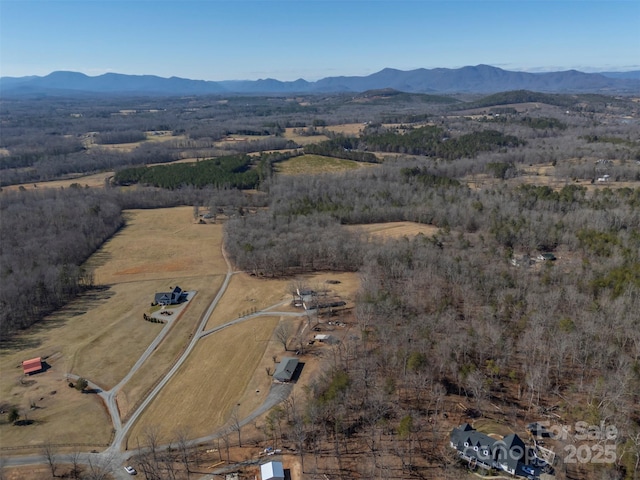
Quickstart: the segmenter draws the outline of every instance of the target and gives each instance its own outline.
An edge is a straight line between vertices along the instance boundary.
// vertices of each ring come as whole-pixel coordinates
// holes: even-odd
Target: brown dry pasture
[[[277,173],[285,175],[310,175],[326,173],[335,173],[348,171],[373,165],[372,164],[337,158],[311,154],[299,156],[275,164],[275,168]]]
[[[11,450],[11,454],[20,454],[35,453],[47,441],[60,444],[88,444],[82,448],[88,449],[107,446],[111,439],[111,421],[100,398],[95,394],[79,392],[68,385],[63,364],[54,358],[45,360],[51,367],[45,372],[26,377],[22,373],[20,362],[23,356],[15,353],[1,356],[0,360],[2,375],[0,382],[0,392],[3,409],[17,407],[21,418],[27,425],[13,425],[8,423],[4,414],[0,423],[0,454],[10,454],[3,449],[9,447],[21,447]]]
[[[325,141],[330,139],[325,135],[302,135],[297,132],[300,128],[289,127],[285,129],[284,138],[294,141],[300,145],[306,145]],[[359,136],[362,132],[364,125],[360,123],[353,123],[351,124],[346,124],[334,125],[323,127],[317,127],[318,130],[326,130],[335,133],[347,136]]]
[[[130,431],[128,445],[145,444],[145,432],[151,429],[157,430],[163,441],[169,441],[180,428],[187,428],[191,437],[200,437],[214,432],[224,424],[244,393],[271,340],[273,331],[280,317],[258,317],[222,330],[200,340],[188,359],[169,383],[159,394]],[[241,402],[238,413],[240,418],[259,406],[265,397],[272,379],[262,370],[263,380],[259,388],[260,392]]]
[[[157,349],[153,352],[149,358],[124,386],[117,396],[118,406],[122,417],[127,418],[131,411],[150,391],[158,380],[164,376],[170,367],[182,352],[190,340],[201,316],[205,312],[221,285],[224,277],[220,275],[215,276],[196,277],[192,279],[184,278],[185,284],[198,291],[197,295],[192,299],[177,317],[171,319],[173,324],[169,333]]]
[[[285,129],[284,138],[291,140],[302,146],[321,142],[329,140],[328,136],[322,135],[303,135],[297,132],[301,129],[289,127]]]
[[[246,314],[272,306],[273,315],[255,317],[202,338],[185,364],[158,396],[132,429],[129,438],[129,442],[144,444],[145,431],[158,429],[165,441],[170,441],[180,427],[186,427],[193,438],[208,435],[227,423],[232,411],[237,407],[239,419],[246,416],[264,401],[272,380],[266,373],[266,368],[274,369],[273,356],[280,357],[287,354],[280,343],[273,338],[273,330],[280,321],[291,324],[292,343],[296,334],[305,324],[304,317],[293,318],[277,316],[277,311],[301,311],[290,306],[292,286],[302,284],[319,291],[325,290],[344,299],[351,306],[360,282],[356,273],[337,273],[325,272],[286,279],[262,279],[243,273],[235,273],[224,295],[220,300],[205,330],[221,325]],[[309,358],[302,383],[308,382],[310,373],[315,370],[317,361]]]
[[[288,294],[288,280],[278,279],[266,280],[255,277],[245,273],[235,273],[231,279],[224,296],[220,300],[206,326],[205,331],[250,313],[264,309],[278,303],[283,302],[290,298]]]
[[[131,282],[145,280],[157,280],[166,279],[170,282],[181,277],[194,277],[226,273],[226,264],[220,254],[222,242],[222,224],[198,224],[194,222],[192,206],[174,208],[126,211],[127,227],[112,238],[87,262],[87,266],[94,270],[96,284],[109,284]],[[187,284],[180,286],[189,289]],[[166,289],[172,284],[167,282]]]
[[[379,238],[393,238],[412,237],[421,234],[429,237],[437,233],[441,230],[436,226],[405,221],[403,222],[394,222],[360,225],[348,226],[344,227],[353,230],[360,231],[368,235]]]
[[[360,123],[351,123],[349,124],[333,125],[325,127],[322,127],[329,131],[339,134],[349,136],[359,136],[363,129],[364,129],[364,125]]]
[[[54,180],[45,182],[41,182],[18,184],[2,187],[2,190],[11,191],[20,189],[21,187],[28,190],[42,188],[69,188],[72,184],[76,184],[82,187],[99,188],[103,188],[106,181],[114,175],[114,172],[103,172],[96,174],[79,176],[61,180]]]
[[[221,255],[222,225],[195,225],[190,206],[168,209],[127,211],[127,225],[90,258],[86,265],[94,270],[96,282],[103,286],[89,292],[15,339],[11,345],[4,345],[0,353],[0,404],[16,407],[34,423],[27,426],[0,425],[0,446],[38,445],[50,439],[65,443],[109,443],[111,431],[110,421],[102,403],[96,395],[79,393],[67,386],[65,375],[70,372],[84,377],[104,388],[109,388],[122,379],[162,328],[161,324],[147,322],[141,317],[148,309],[155,293],[177,284],[185,289],[199,291],[179,318],[175,319],[169,335],[156,351],[146,372],[147,376],[136,387],[125,391],[131,402],[135,402],[149,384],[155,382],[176,358],[219,287],[227,267]],[[52,368],[27,378],[22,375],[20,365],[23,360],[39,356],[45,358]]]

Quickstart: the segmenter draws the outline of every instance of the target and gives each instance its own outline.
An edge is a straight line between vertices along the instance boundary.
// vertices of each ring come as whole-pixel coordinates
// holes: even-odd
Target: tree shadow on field
[[[69,319],[86,314],[90,310],[96,308],[112,297],[114,293],[109,286],[97,286],[88,289],[66,305],[48,315],[33,325],[23,330],[19,331],[7,338],[4,337],[0,338],[0,355],[17,351],[36,348],[42,344],[42,340],[37,335],[65,325]]]
[[[91,256],[90,262],[87,264],[93,269],[106,265],[112,257],[111,253],[103,249],[99,249],[98,251],[94,252]],[[112,239],[119,234],[117,233],[110,238]]]

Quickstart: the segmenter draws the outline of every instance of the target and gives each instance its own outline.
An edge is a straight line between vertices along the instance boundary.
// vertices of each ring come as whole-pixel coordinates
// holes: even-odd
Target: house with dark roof
[[[283,357],[277,367],[273,375],[274,379],[281,382],[289,382],[293,376],[299,362],[297,358],[289,357]]]
[[[162,292],[156,293],[154,299],[156,304],[165,305],[172,305],[177,304],[186,299],[187,293],[182,291],[182,289],[178,286],[177,286],[169,292]]]
[[[529,465],[527,461],[527,449],[523,441],[515,434],[508,435],[501,439],[496,439],[475,430],[469,424],[465,423],[458,427],[453,429],[450,435],[450,445],[457,450],[460,457],[474,467],[478,466],[487,470],[495,469],[504,471],[512,475],[532,479],[538,479],[541,472],[539,468]]]

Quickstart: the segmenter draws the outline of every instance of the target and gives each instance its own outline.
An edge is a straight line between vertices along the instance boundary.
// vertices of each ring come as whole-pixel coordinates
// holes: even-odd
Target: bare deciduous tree
[[[291,325],[285,321],[281,321],[275,329],[274,334],[276,338],[282,345],[285,351],[288,351],[288,341],[291,335]]]
[[[56,471],[58,466],[57,461],[55,454],[55,448],[51,441],[47,440],[44,444],[42,448],[42,454],[46,460],[52,476],[54,479],[56,476]]]

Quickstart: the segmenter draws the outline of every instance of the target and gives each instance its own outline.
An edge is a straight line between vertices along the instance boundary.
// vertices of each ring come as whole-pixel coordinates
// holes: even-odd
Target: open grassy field
[[[207,330],[228,322],[249,313],[260,310],[280,302],[290,299],[289,288],[290,281],[285,279],[278,279],[266,280],[251,276],[245,273],[237,273],[231,279],[225,294],[220,300],[205,328]]]
[[[173,325],[169,334],[160,345],[118,394],[117,399],[121,416],[125,419],[134,406],[146,396],[158,379],[162,377],[182,352],[189,341],[201,316],[208,307],[221,285],[224,277],[220,275],[207,276],[190,278],[184,278],[184,285],[191,289],[197,290],[198,294],[190,301],[185,310],[176,318],[172,319]]]
[[[190,206],[164,209],[134,210],[126,212],[127,227],[113,237],[87,262],[87,266],[94,269],[95,280],[96,284],[109,284],[147,280],[167,279],[166,288],[179,281],[180,277],[193,277],[226,273],[226,265],[220,253],[222,238],[222,224],[195,224],[193,217],[193,210]],[[153,301],[153,292],[148,301]],[[188,285],[184,285],[185,289],[190,289]]]
[[[323,128],[332,132],[347,136],[357,136],[361,133],[364,128],[364,125],[360,123],[352,123],[350,124],[332,125]]]
[[[302,146],[312,144],[319,143],[325,141],[329,139],[326,135],[304,135],[297,132],[300,130],[305,130],[302,128],[294,128],[290,127],[285,129],[285,131],[283,135],[287,140],[291,140]]]
[[[361,231],[368,235],[381,238],[400,238],[405,236],[410,237],[420,234],[427,236],[431,236],[438,233],[439,228],[431,225],[422,224],[411,222],[390,222],[386,223],[347,226],[343,227],[353,230]]]
[[[187,428],[191,437],[199,437],[212,433],[226,422],[245,391],[271,339],[273,330],[279,321],[279,317],[258,317],[220,331],[200,341],[186,362],[172,380],[163,390],[130,431],[129,445],[135,445],[139,439],[141,445],[145,445],[145,431],[156,428],[163,441],[167,441],[181,428]],[[271,379],[263,369],[261,388],[244,402],[240,402],[238,414],[242,417],[260,405],[268,392]]]
[[[58,443],[108,443],[111,435],[110,421],[101,401],[96,395],[82,394],[68,387],[64,375],[72,373],[85,377],[107,390],[123,378],[148,345],[160,332],[164,325],[144,321],[141,316],[147,311],[155,293],[177,284],[185,289],[199,291],[179,318],[175,319],[169,336],[158,347],[144,373],[133,380],[139,383],[125,391],[128,400],[133,403],[172,363],[185,344],[220,285],[227,267],[221,255],[222,225],[195,225],[190,207],[127,212],[128,225],[102,247],[86,264],[94,270],[96,282],[104,286],[89,292],[15,339],[10,345],[4,344],[0,354],[0,403],[6,408],[16,406],[35,423],[22,427],[0,423],[0,447],[20,445],[37,445],[54,438]],[[20,365],[23,360],[39,356],[45,358],[51,368],[45,372],[24,378]]]
[[[274,165],[277,173],[285,175],[299,175],[303,174],[307,175],[342,172],[365,167],[372,165],[360,162],[318,155],[309,154],[292,158]]]

